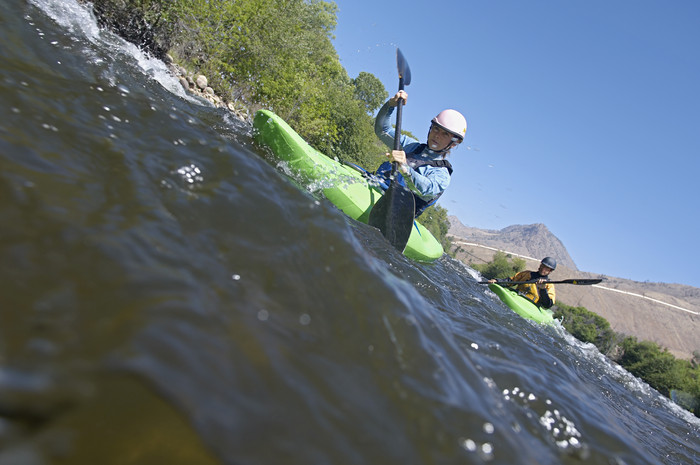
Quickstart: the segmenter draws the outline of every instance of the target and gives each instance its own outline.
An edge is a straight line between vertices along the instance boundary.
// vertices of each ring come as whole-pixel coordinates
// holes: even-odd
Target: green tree
[[[451,250],[452,244],[447,235],[450,225],[448,218],[448,211],[438,204],[434,204],[426,209],[419,218],[420,223],[424,225],[436,238],[441,244],[446,252],[447,251]]]
[[[372,74],[363,71],[359,73],[357,78],[353,79],[352,83],[354,87],[354,98],[363,103],[368,114],[372,113],[381,106],[388,97],[388,93],[385,88],[382,82]]]

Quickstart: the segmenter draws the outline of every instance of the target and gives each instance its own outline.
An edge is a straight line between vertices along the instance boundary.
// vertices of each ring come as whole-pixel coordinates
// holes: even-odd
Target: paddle
[[[398,183],[397,162],[392,162],[391,183],[387,190],[370,211],[369,224],[379,229],[382,233],[396,249],[402,252],[405,248],[413,227],[415,211],[415,200],[411,191]],[[409,85],[411,78],[410,69],[401,51],[397,47],[397,65],[399,77],[399,91],[403,90],[405,85]],[[403,100],[399,99],[397,103],[394,143],[394,150],[400,150],[401,124]]]
[[[546,281],[546,283],[553,284],[562,284],[585,285],[591,285],[600,283],[603,279],[564,279],[566,280],[550,281]],[[526,284],[537,283],[538,280],[529,280],[527,281],[505,281],[494,283],[496,284],[509,286],[512,285]],[[480,281],[479,284],[491,284],[487,281]]]

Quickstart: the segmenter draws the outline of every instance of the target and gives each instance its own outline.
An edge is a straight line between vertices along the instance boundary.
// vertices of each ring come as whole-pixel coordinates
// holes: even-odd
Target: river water
[[[575,341],[561,327],[543,328],[520,318],[475,281],[474,272],[448,257],[427,265],[401,257],[374,229],[351,220],[312,192],[302,192],[252,143],[250,125],[185,94],[164,65],[97,27],[91,13],[70,0],[5,0],[0,15],[0,167],[0,465],[19,464],[602,464],[691,464],[700,462],[700,421],[588,347]]]

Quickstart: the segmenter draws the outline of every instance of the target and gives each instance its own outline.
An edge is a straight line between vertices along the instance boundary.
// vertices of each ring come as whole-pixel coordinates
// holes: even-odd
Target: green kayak
[[[256,142],[269,148],[275,158],[286,163],[288,167],[306,184],[314,183],[320,186],[325,197],[350,217],[367,224],[371,208],[383,194],[381,188],[373,185],[355,169],[336,161],[317,151],[307,143],[280,117],[268,110],[261,110],[256,113],[253,124]],[[409,258],[419,261],[434,261],[443,255],[443,247],[424,226],[416,221],[403,254]]]
[[[543,324],[553,324],[554,320],[552,311],[547,309],[542,309],[529,300],[525,298],[513,290],[506,288],[494,283],[487,285],[508,307],[523,317]]]

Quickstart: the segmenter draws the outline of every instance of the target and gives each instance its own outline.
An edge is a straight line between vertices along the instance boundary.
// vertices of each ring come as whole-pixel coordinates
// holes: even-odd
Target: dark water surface
[[[414,263],[392,250],[376,230],[350,220],[325,201],[296,188],[251,140],[250,126],[184,94],[162,63],[149,59],[115,37],[98,30],[91,15],[71,0],[5,0],[0,11],[0,222],[0,465],[15,464],[623,464],[692,464],[700,462],[700,421],[602,357],[595,348],[577,343],[560,328],[541,328],[518,317],[475,281],[468,268],[446,257],[433,264]]]

